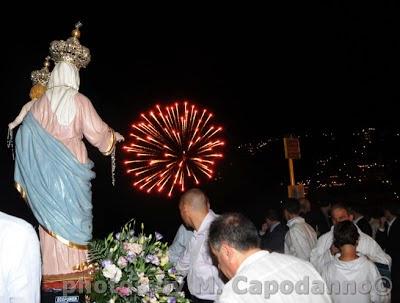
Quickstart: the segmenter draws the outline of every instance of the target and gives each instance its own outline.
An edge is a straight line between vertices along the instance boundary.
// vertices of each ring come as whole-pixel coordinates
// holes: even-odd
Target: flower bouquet
[[[141,232],[136,236],[134,229],[135,225],[134,221],[130,221],[116,234],[112,233],[104,240],[99,240],[91,242],[89,246],[89,261],[93,264],[95,269],[90,294],[91,301],[98,303],[118,303],[122,302],[147,303],[189,303],[181,289],[183,278],[177,274],[175,269],[169,261],[168,254],[168,244],[160,242],[162,236],[158,233],[145,235],[143,231],[143,223],[141,226]]]

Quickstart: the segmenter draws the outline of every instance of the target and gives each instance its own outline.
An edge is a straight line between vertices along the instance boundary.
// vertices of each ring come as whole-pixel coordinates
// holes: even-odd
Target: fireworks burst
[[[145,190],[149,193],[153,191],[167,192],[170,197],[176,188],[184,192],[187,184],[200,184],[201,178],[205,176],[211,179],[214,173],[214,168],[217,160],[223,157],[221,150],[225,142],[221,139],[222,127],[215,127],[211,122],[213,115],[205,109],[199,110],[188,102],[176,103],[171,106],[163,107],[157,105],[147,114],[141,114],[141,121],[132,125],[133,132],[129,135],[133,142],[123,148],[133,155],[133,160],[128,160],[124,163],[129,166],[127,173],[133,174],[134,178],[133,186],[141,190]]]

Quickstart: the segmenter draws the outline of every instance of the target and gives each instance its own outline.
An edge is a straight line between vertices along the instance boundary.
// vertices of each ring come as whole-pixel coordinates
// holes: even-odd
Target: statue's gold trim
[[[25,201],[25,202],[29,202],[27,200],[27,194],[25,190],[18,182],[14,182],[15,187],[20,194],[21,196]]]
[[[64,274],[50,275],[43,275],[42,278],[42,283],[60,282],[65,281],[87,280],[92,280],[93,278],[89,270],[85,270],[87,271]]]
[[[111,140],[109,146],[105,152],[103,153],[105,156],[109,156],[111,154],[115,147],[116,143],[116,139],[115,132],[111,129],[110,128],[111,133],[112,137],[111,135]]]
[[[41,226],[45,232],[59,241],[64,244],[71,248],[82,250],[88,250],[88,245],[84,245],[75,243],[71,241],[67,240],[62,237],[58,235],[53,232],[49,231],[45,228],[42,226]]]

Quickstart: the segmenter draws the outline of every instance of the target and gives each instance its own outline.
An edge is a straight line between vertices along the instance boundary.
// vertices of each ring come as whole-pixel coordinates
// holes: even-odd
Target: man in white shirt
[[[177,262],[176,269],[183,275],[187,275],[188,288],[191,294],[193,303],[199,302],[210,303],[214,301],[217,297],[219,290],[223,287],[223,283],[219,276],[219,270],[213,265],[213,261],[209,251],[208,242],[208,237],[209,227],[211,223],[217,216],[210,208],[207,196],[200,189],[191,189],[184,193],[181,198],[179,203],[180,213],[185,225],[194,229],[193,235],[183,255]]]
[[[283,203],[283,207],[284,215],[287,221],[287,225],[289,229],[286,234],[285,239],[285,245],[284,249],[285,253],[297,257],[306,261],[310,260],[311,251],[315,246],[317,242],[317,234],[311,226],[305,222],[305,219],[299,216],[300,210],[300,202],[296,199],[289,199]]]
[[[253,223],[242,215],[237,213],[220,215],[211,225],[209,235],[209,243],[212,251],[218,261],[218,265],[229,281],[224,287],[222,293],[216,302],[221,303],[262,303],[266,302],[275,303],[281,302],[290,303],[330,303],[331,299],[327,293],[326,284],[310,263],[288,255],[262,250],[257,246],[259,241],[256,227]]]
[[[333,244],[333,226],[331,230],[323,235],[318,239],[316,247],[312,250],[311,254],[310,261],[320,273],[327,263],[331,262],[339,251]],[[391,266],[391,257],[385,253],[376,241],[358,229],[360,235],[357,247],[357,252],[369,258],[371,261]],[[353,217],[348,207],[341,203],[337,203],[332,206],[331,212],[332,220],[334,225],[340,222],[348,220],[353,222]]]
[[[169,248],[169,261],[173,264],[175,265],[179,259],[183,254],[191,239],[193,235],[193,231],[185,226],[184,224],[181,224],[170,247]]]
[[[38,238],[32,226],[23,220],[0,212],[0,303],[40,303],[41,268],[40,247]]]

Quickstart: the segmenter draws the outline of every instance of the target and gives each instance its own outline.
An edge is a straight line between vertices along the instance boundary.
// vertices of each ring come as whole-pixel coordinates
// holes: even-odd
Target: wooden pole
[[[290,179],[290,183],[293,187],[295,184],[294,170],[293,159],[288,159],[289,163],[289,169]]]

